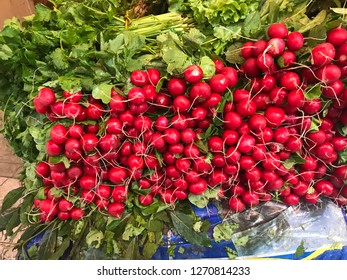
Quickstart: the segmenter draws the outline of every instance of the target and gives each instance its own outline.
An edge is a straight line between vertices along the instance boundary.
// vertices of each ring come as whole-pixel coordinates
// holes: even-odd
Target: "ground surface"
[[[11,190],[20,187],[20,181],[18,180],[18,176],[21,170],[22,166],[20,159],[19,159],[13,155],[11,150],[6,141],[0,133],[0,207],[2,204],[2,202],[7,193]],[[9,259],[15,259],[15,251],[13,251],[14,242],[5,237],[1,232],[0,235],[0,260]],[[0,128],[1,126],[1,119],[0,121]]]

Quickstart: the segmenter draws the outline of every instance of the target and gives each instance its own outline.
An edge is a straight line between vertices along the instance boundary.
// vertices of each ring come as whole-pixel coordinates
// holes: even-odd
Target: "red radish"
[[[72,209],[73,207],[73,203],[72,203],[64,198],[63,198],[59,201],[58,206],[59,210],[65,212],[66,212]]]
[[[326,180],[319,180],[321,181],[317,181],[314,185],[315,190],[320,194],[324,195],[329,196],[333,193],[334,187],[332,183]]]
[[[142,115],[135,118],[134,121],[133,125],[135,129],[139,132],[144,132],[150,130],[152,128],[152,124],[153,124],[151,119],[148,116]]]
[[[224,117],[224,127],[228,129],[234,130],[239,128],[241,126],[242,122],[242,118],[238,113],[234,112],[228,112]]]
[[[117,184],[121,184],[125,182],[127,178],[127,173],[126,169],[120,166],[118,166],[110,168],[109,173],[109,179],[112,183]]]
[[[256,61],[257,65],[262,71],[266,71],[271,68],[274,63],[274,60],[272,56],[266,53],[263,53],[258,56]]]
[[[267,45],[267,41],[263,40],[259,40],[255,42],[253,46],[253,56],[256,57],[261,54],[265,51]]]
[[[229,206],[231,210],[237,212],[241,212],[245,210],[246,208],[246,206],[244,202],[238,197],[231,197],[229,200]]]
[[[66,220],[70,219],[70,217],[71,217],[69,212],[59,212],[57,216],[59,220],[65,221]]]
[[[211,152],[217,152],[215,153],[222,152],[223,152],[224,148],[224,143],[223,139],[218,136],[212,136],[208,141],[208,147]]]
[[[189,185],[189,192],[195,195],[198,195],[203,193],[207,188],[207,183],[204,179],[200,178],[199,178],[197,182]]]
[[[293,193],[294,193],[299,196],[303,196],[307,194],[309,190],[309,186],[308,183],[301,181],[300,181],[292,187],[292,189]]]
[[[56,99],[54,91],[51,89],[46,87],[39,89],[38,96],[37,94],[38,99],[42,105],[47,107],[52,105],[55,103]]]
[[[290,72],[286,72],[281,78],[280,82],[282,87],[286,88],[285,89],[290,91],[293,90],[297,89],[300,85],[300,77],[297,73],[288,71]]]
[[[340,47],[338,47],[335,57],[336,64],[341,67],[343,67],[347,66],[347,43],[343,43]],[[341,70],[343,73],[343,69],[347,70],[344,68],[342,68]]]
[[[201,67],[197,65],[193,64],[189,66],[184,70],[183,74],[186,81],[192,84],[199,82],[203,77],[203,71]]]
[[[71,179],[76,180],[80,177],[82,176],[83,172],[82,167],[78,165],[71,165],[67,170],[67,176]]]
[[[63,91],[63,95],[66,100],[73,103],[79,103],[82,99],[83,95],[82,91],[73,92],[65,91],[67,90]]]
[[[76,119],[82,112],[83,110],[82,106],[76,103],[69,103],[65,104],[63,109],[64,111],[64,115],[68,118],[72,119]]]
[[[285,48],[285,42],[283,39],[279,38],[273,38],[269,40],[267,44],[266,51],[268,54],[274,57],[278,57],[278,56],[282,55],[283,52]]]
[[[193,129],[189,128],[182,130],[181,132],[181,136],[180,138],[183,143],[188,144],[193,143],[195,139],[196,134],[195,133]]]
[[[192,144],[188,145],[184,148],[184,154],[185,156],[193,159],[199,157],[200,155],[200,150],[196,145]]]
[[[298,31],[294,31],[294,32],[289,33],[286,39],[286,45],[289,50],[293,51],[297,51],[301,49],[303,47],[304,43],[304,39],[303,35],[299,32]]]
[[[249,100],[243,99],[245,100],[241,100],[236,106],[236,110],[239,115],[243,117],[250,116],[254,115],[255,114],[257,109],[255,101]]]
[[[267,153],[264,160],[262,161],[262,165],[266,170],[270,170],[271,171],[275,170],[279,167],[281,163],[278,155],[274,153]]]
[[[253,52],[254,44],[253,42],[247,42],[243,43],[241,50],[241,56],[245,59],[249,58],[253,56]]]
[[[250,135],[242,135],[239,140],[238,149],[240,152],[245,153],[250,153],[252,151],[256,141],[254,137]]]
[[[184,175],[184,179],[185,179],[187,183],[197,183],[199,180],[199,174],[194,170],[190,170]]]
[[[139,195],[138,198],[139,203],[144,206],[148,206],[152,204],[154,200],[152,195],[150,194],[146,194],[148,195]]]
[[[203,102],[209,99],[212,93],[211,88],[209,84],[205,82],[196,82],[191,88],[189,94],[190,99],[193,103],[195,101],[199,102]]]
[[[340,80],[338,80],[330,84],[323,88],[322,93],[322,95],[328,98],[337,99],[338,96],[342,93],[343,89],[344,86],[342,81]]]
[[[241,156],[240,161],[240,165],[241,169],[246,170],[248,170],[255,166],[255,162],[251,156],[245,155],[243,156]]]
[[[280,66],[285,67],[293,66],[295,64],[297,57],[296,59],[296,54],[292,51],[284,51],[280,57],[279,56],[278,62]]]
[[[231,146],[237,144],[239,137],[238,133],[234,130],[224,130],[222,134],[222,138],[225,144]]]
[[[46,146],[46,151],[49,156],[58,156],[62,154],[64,150],[63,148],[64,147],[60,145],[55,143],[53,140],[48,140]]]
[[[58,101],[56,102],[50,106],[50,110],[51,108],[52,113],[59,117],[63,117],[64,107],[64,102],[62,101]],[[47,111],[47,107],[43,107],[46,111]],[[41,106],[43,105],[39,102],[39,103]],[[34,98],[34,102],[35,104],[35,100]]]
[[[286,38],[288,34],[288,30],[286,26],[282,23],[274,23],[270,25],[267,31],[268,36],[271,38],[280,38],[284,39]]]
[[[161,197],[162,201],[166,204],[174,204],[176,199],[176,198],[173,193],[175,192],[173,190],[168,188],[169,189],[165,189],[160,192]]]
[[[180,133],[177,129],[171,128],[169,128],[164,131],[164,138],[167,143],[170,144],[170,145],[179,143],[180,139]]]
[[[111,203],[107,206],[107,210],[110,215],[116,217],[116,218],[120,218],[125,210],[125,205],[123,203],[117,202],[113,202],[115,203]]]
[[[136,105],[140,105],[146,102],[146,95],[143,89],[139,87],[134,87],[130,89],[128,93],[128,99],[132,104]]]
[[[265,75],[260,81],[260,87],[263,93],[264,92],[270,92],[274,87],[275,89],[276,84],[276,80],[274,76],[270,75]]]
[[[79,220],[83,218],[85,214],[85,211],[83,209],[76,207],[74,207],[70,212],[71,219],[75,220]]]
[[[318,113],[321,110],[322,106],[321,99],[317,98],[311,100],[307,100],[304,104],[303,109],[306,114],[311,115]],[[309,128],[309,126],[308,126],[306,130],[310,129]]]
[[[183,95],[185,92],[187,88],[187,86],[184,80],[183,80],[179,78],[173,77],[168,81],[167,88],[168,90],[171,95],[176,96]]]
[[[149,80],[149,78],[147,72],[143,70],[135,70],[131,73],[130,78],[131,83],[135,85],[136,86],[140,87],[145,85],[148,84]]]
[[[313,189],[312,192],[309,188],[309,190],[304,196],[304,200],[309,203],[314,204],[318,202],[319,196],[319,195],[316,190]]]
[[[251,78],[259,76],[261,74],[261,70],[257,65],[257,59],[252,57],[247,59],[246,60],[243,64],[242,63],[241,70],[247,77]]]
[[[85,133],[81,138],[80,141],[82,149],[86,152],[90,152],[94,150],[97,146],[98,144],[99,138],[93,134],[89,133]]]
[[[184,115],[176,115],[172,117],[171,122],[172,128],[179,130],[183,130],[187,128],[189,123],[186,116]],[[206,116],[207,112],[206,109],[200,107],[196,107],[193,109],[195,112],[193,115],[193,110],[191,113],[193,118],[198,118],[196,119],[203,120]]]
[[[335,50],[334,46],[330,43],[328,42],[324,42],[314,47],[311,52],[311,62],[313,66],[320,67],[328,64],[331,63],[335,56]]]
[[[341,71],[339,67],[333,64],[328,64],[318,69],[315,73],[319,81],[323,82],[325,84],[331,84],[339,80],[341,76]]]
[[[251,99],[251,94],[248,90],[242,89],[236,89],[233,93],[233,101],[234,103],[238,103],[243,100],[247,100]]]
[[[190,108],[191,106],[191,102],[186,96],[180,95],[181,96],[177,96],[173,101],[173,107],[176,112],[183,113],[187,112]]]
[[[187,199],[188,195],[188,192],[184,190],[177,190],[173,191],[173,196],[175,196],[171,199],[175,201],[176,199],[181,201]]]
[[[270,94],[264,93],[258,93],[257,95],[253,97],[253,101],[254,101],[257,107],[257,110],[264,110],[268,107],[271,102],[269,95]]]
[[[217,93],[212,92],[209,99],[208,99],[204,102],[201,105],[207,109],[212,108],[216,108],[220,103],[222,99],[221,95]]]
[[[216,70],[216,73],[220,73],[223,68],[225,67],[223,62],[221,60],[215,59],[217,60],[213,60]]]
[[[334,151],[334,145],[329,142],[324,142],[324,143],[316,147],[315,150],[316,154],[320,159],[327,160],[333,157]]]
[[[286,149],[293,153],[298,152],[302,149],[303,143],[302,139],[296,136],[290,136],[288,140],[285,144]]]
[[[345,28],[341,27],[336,27],[336,28],[329,30],[327,34],[327,38],[326,41],[334,45],[335,46],[339,46],[346,42],[347,40],[347,31]]]
[[[219,93],[223,94],[229,85],[229,81],[225,75],[221,74],[216,74],[210,78],[209,83],[210,86],[212,91],[218,93]]]
[[[112,197],[115,202],[125,202],[125,201],[127,198],[127,192],[126,187],[122,185],[123,186],[117,186],[113,189],[112,193]]]
[[[143,168],[144,166],[144,161],[142,157],[137,156],[133,154],[128,157],[127,164],[130,170],[138,170]]]
[[[248,119],[250,129],[254,131],[254,132],[258,132],[262,131],[265,128],[267,124],[267,120],[263,115],[259,114],[252,114],[254,115],[250,116],[249,121]]]
[[[100,198],[106,199],[109,198],[111,195],[111,190],[110,186],[103,184],[100,185],[95,188],[95,192],[99,199]]]
[[[106,121],[106,132],[110,134],[122,134],[123,132],[123,124],[121,120],[117,118],[111,118]]]
[[[111,111],[116,113],[120,113],[126,111],[127,105],[125,98],[114,90],[112,90],[110,103],[109,104]]]
[[[300,203],[300,197],[297,195],[293,193],[291,193],[283,197],[283,202],[288,205],[290,206],[294,206]]]
[[[260,201],[259,202],[259,197],[257,193],[252,191],[247,191],[242,195],[242,199],[243,201],[247,206],[254,207],[258,205]]]
[[[43,178],[47,178],[50,174],[50,167],[46,162],[42,162],[42,161],[38,163],[36,167],[36,173],[39,177]]]
[[[287,101],[290,106],[298,108],[303,107],[305,103],[305,98],[304,93],[301,89],[290,90],[287,96]]]
[[[332,145],[333,144],[335,151],[343,151],[347,149],[347,138],[342,136],[335,136],[331,141]]]
[[[74,138],[79,139],[82,135],[83,133],[84,135],[84,130],[82,126],[78,124],[75,124],[71,125],[68,129],[68,136]]]
[[[287,142],[290,136],[289,130],[285,126],[281,126],[283,127],[280,127],[275,130],[274,129],[273,139],[277,142],[283,144]]]
[[[83,189],[89,190],[94,188],[97,184],[97,180],[95,176],[90,176],[84,175],[80,177],[79,182],[79,186]]]
[[[146,70],[148,76],[148,80],[151,85],[155,86],[159,83],[161,74],[160,75],[160,71],[155,68],[150,68]]]
[[[238,80],[238,75],[237,70],[231,67],[225,67],[221,70],[220,74],[224,75],[227,78],[228,82],[228,88],[232,88],[233,87],[237,84]]]
[[[46,106],[41,103],[39,98],[37,97],[36,96],[33,100],[33,102],[36,112],[40,114],[45,114],[49,111],[49,107]]]
[[[284,122],[285,118],[285,114],[284,110],[281,107],[271,106],[265,110],[265,114],[264,115],[270,127],[277,127],[281,125]]]

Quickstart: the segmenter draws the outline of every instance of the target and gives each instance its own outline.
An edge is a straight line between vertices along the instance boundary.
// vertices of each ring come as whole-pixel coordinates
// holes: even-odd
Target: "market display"
[[[193,1],[132,1],[73,1],[53,0],[53,8],[37,5],[35,14],[21,24],[15,20],[9,21],[0,33],[0,109],[4,111],[4,133],[15,153],[25,161],[21,188],[11,191],[4,200],[0,214],[0,230],[12,237],[21,232],[18,247],[20,258],[57,259],[147,259],[152,257],[161,245],[167,232],[172,231],[194,245],[212,247],[212,241],[230,240],[238,224],[223,223],[213,228],[208,220],[196,216],[192,207],[207,208],[211,202],[228,216],[272,201],[291,206],[319,203],[321,198],[331,200],[343,209],[347,204],[347,92],[345,80],[347,75],[347,34],[344,17],[347,11],[338,0],[318,12],[310,1]],[[44,234],[40,246],[26,247],[28,242],[38,234]],[[238,253],[228,250],[229,257],[236,257]],[[19,200],[19,206],[12,207]]]

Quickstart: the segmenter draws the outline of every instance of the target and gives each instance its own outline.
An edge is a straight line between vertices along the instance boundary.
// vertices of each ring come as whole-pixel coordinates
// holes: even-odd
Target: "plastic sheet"
[[[329,200],[322,200],[316,205],[306,205],[302,204],[295,207],[289,207],[281,213],[275,218],[269,221],[236,233],[231,238],[236,245],[236,249],[239,257],[261,257],[278,256],[291,254],[295,254],[299,245],[302,244],[304,252],[312,252],[323,247],[327,248],[335,244],[347,245],[347,228],[344,215],[341,209],[335,204]],[[237,240],[246,237],[248,241],[245,246],[237,246]]]

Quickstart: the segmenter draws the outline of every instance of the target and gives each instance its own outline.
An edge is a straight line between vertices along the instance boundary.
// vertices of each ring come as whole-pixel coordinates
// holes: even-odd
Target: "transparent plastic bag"
[[[236,233],[231,237],[236,249],[239,257],[264,257],[286,255],[295,253],[299,245],[302,243],[306,252],[311,252],[323,247],[327,247],[336,244],[347,245],[347,227],[342,209],[328,199],[323,199],[316,205],[309,205],[303,204],[293,207],[288,207],[275,217],[265,222],[259,223],[253,226],[247,227],[244,219],[242,222],[245,229]],[[247,240],[246,244],[238,242],[239,240]]]

